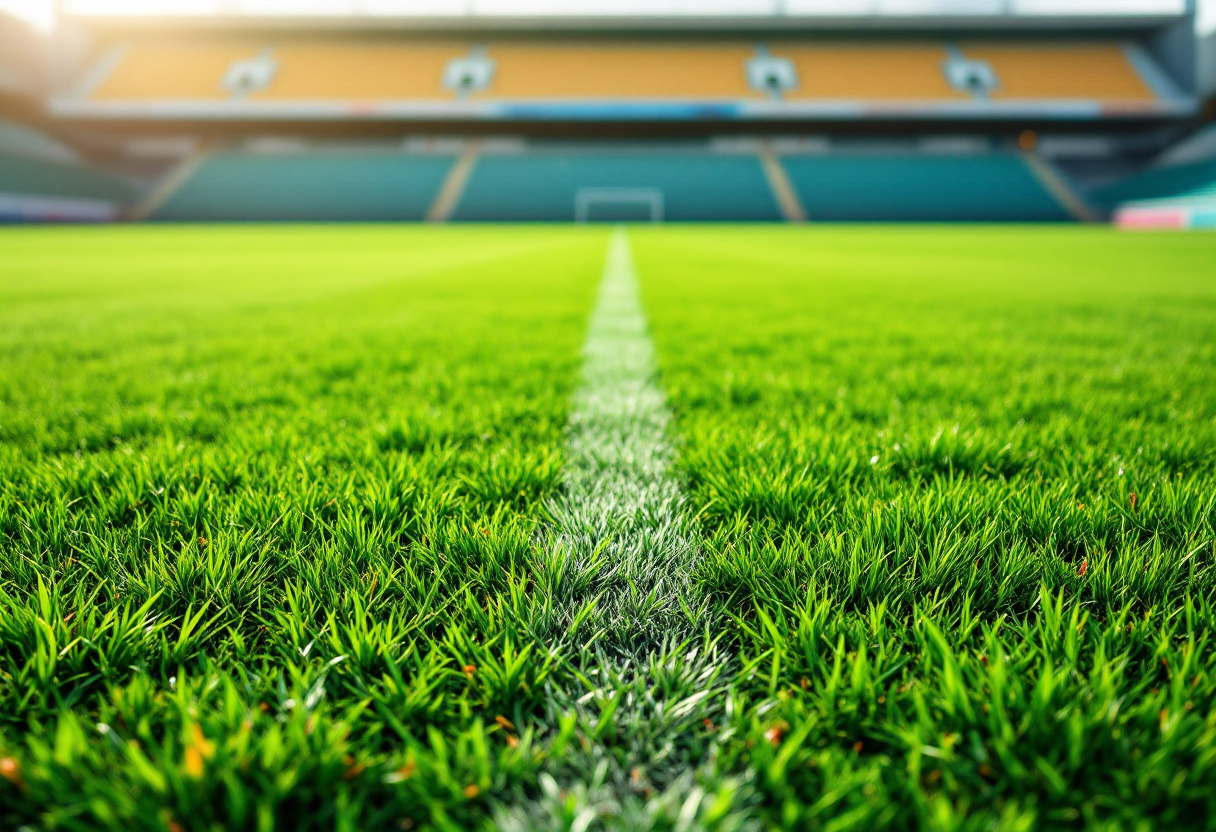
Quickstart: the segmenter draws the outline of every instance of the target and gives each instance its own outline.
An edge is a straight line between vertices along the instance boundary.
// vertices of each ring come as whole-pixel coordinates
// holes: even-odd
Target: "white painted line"
[[[626,231],[618,229],[613,236],[585,347],[582,384],[572,403],[564,487],[549,509],[555,525],[554,564],[564,564],[556,623],[565,627],[595,598],[594,609],[579,631],[581,636],[599,633],[596,645],[617,656],[640,658],[695,635],[702,627],[708,606],[694,596],[691,575],[697,553],[685,510],[685,500],[671,472],[674,454],[666,436],[671,416],[658,382],[655,352],[648,332]]]

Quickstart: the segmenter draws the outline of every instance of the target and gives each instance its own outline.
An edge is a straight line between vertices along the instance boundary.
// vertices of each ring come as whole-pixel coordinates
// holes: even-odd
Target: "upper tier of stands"
[[[967,100],[972,96],[951,86],[943,69],[950,55],[944,45],[899,45],[882,47],[859,45],[824,46],[791,44],[774,49],[774,55],[787,58],[794,64],[799,80],[798,87],[785,95],[792,100],[825,99],[896,100]]]
[[[1194,106],[1138,46],[1118,42],[1038,43],[1027,42],[897,43],[773,40],[768,42],[584,40],[494,40],[485,43],[427,40],[283,37],[273,42],[234,37],[230,39],[131,41],[101,50],[95,62],[52,105],[59,113],[78,116],[207,117],[259,114],[284,117],[443,116],[518,118],[581,116],[628,117],[628,108],[650,107],[643,115],[666,117],[768,117],[818,113],[844,117],[924,111],[953,115],[1024,111],[1037,105],[1061,116],[1096,117],[1112,113],[1176,113]],[[985,81],[960,83],[960,64]]]
[[[233,63],[257,53],[258,46],[249,41],[199,43],[181,42],[143,43],[131,48],[120,47],[103,58],[103,63],[89,72],[101,83],[93,84],[93,78],[87,77],[83,82],[92,86],[91,97],[97,100],[225,100],[231,96],[221,82]]]
[[[269,87],[243,92],[243,97],[259,100],[358,100],[449,99],[453,96],[441,83],[446,63],[468,52],[466,44],[426,44],[396,45],[295,42],[270,48],[255,42],[164,43],[119,47],[108,59],[115,62],[111,71],[103,75],[88,97],[101,101],[158,100],[229,100],[235,92],[223,83],[234,63],[254,59],[264,53],[271,56],[276,68]]]
[[[977,45],[965,47],[967,58],[988,62],[1001,82],[990,94],[995,99],[1064,99],[1095,98],[1114,101],[1142,101],[1154,99],[1154,91],[1129,58],[1128,51],[1115,45],[1063,46],[1040,46],[1030,49],[1006,45]]]
[[[493,84],[481,96],[508,99],[737,99],[762,95],[749,87],[744,65],[756,53],[746,45],[701,45],[694,43],[666,43],[659,45],[572,42],[558,45],[536,45],[524,43],[495,44],[486,50],[486,57],[496,62]]]

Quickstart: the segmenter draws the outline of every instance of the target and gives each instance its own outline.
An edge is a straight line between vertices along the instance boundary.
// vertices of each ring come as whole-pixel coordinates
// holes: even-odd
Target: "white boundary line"
[[[656,378],[657,364],[639,294],[627,233],[619,228],[613,235],[585,347],[582,384],[572,403],[564,488],[549,507],[557,532],[554,552],[564,569],[558,597],[564,609],[557,610],[559,623],[572,623],[594,598],[595,603],[579,634],[598,634],[596,645],[618,656],[640,658],[691,637],[701,626],[708,606],[693,597],[691,572],[697,554],[686,516],[684,496],[669,470],[675,456],[666,438],[671,415]]]

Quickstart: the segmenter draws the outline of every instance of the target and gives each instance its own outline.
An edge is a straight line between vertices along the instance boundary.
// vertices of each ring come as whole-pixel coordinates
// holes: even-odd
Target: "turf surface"
[[[752,714],[750,759],[773,815],[806,828],[846,818],[845,828],[1143,828],[1204,828],[1216,814],[1216,714],[1213,710],[1213,563],[1216,516],[1216,237],[1119,236],[1104,229],[757,230],[712,237],[687,231],[635,235],[664,376],[685,444],[682,466],[707,539],[702,581],[734,615],[741,662],[755,666],[755,678],[739,683],[741,712]],[[776,749],[761,742],[761,728],[783,738]]]
[[[277,228],[4,231],[0,251],[0,827],[92,829],[750,829],[1207,829],[1216,813],[1216,670],[1212,647],[1216,506],[1216,238],[1053,228],[676,228],[632,231],[637,268],[671,408],[679,471],[701,540],[692,603],[710,603],[716,627],[639,665],[623,664],[555,612],[573,579],[550,535],[546,504],[560,489],[566,422],[609,234],[589,229]]]

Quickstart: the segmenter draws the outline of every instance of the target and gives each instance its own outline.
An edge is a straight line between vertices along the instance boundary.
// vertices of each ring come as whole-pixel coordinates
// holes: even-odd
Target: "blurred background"
[[[218,221],[753,221],[986,221],[1117,222],[1127,227],[1216,227],[1216,128],[1211,127],[1216,78],[1216,0],[901,0],[10,0],[0,0],[0,218],[7,222]]]

